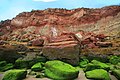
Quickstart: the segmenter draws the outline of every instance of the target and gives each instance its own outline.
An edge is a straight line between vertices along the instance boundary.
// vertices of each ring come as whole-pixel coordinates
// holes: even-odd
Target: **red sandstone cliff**
[[[39,36],[43,35],[50,36],[57,36],[63,32],[76,32],[81,30],[86,31],[88,31],[96,33],[103,33],[107,35],[116,35],[119,31],[120,33],[120,6],[110,6],[101,8],[94,9],[84,8],[80,8],[69,10],[65,9],[61,9],[53,8],[55,9],[50,8],[45,10],[34,10],[30,12],[24,12],[19,14],[14,18],[11,20],[7,20],[0,23],[0,35],[7,33],[13,37],[15,36],[19,37],[21,33],[21,35],[23,38],[27,36],[30,38],[30,36]],[[13,35],[16,34],[18,35]]]

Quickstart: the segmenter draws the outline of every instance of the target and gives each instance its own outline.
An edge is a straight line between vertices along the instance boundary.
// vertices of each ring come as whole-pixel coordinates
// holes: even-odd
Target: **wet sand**
[[[3,74],[5,73],[1,72],[0,73],[0,80],[2,80],[2,79],[4,75]]]
[[[85,74],[83,70],[80,70],[80,72],[77,79],[74,80],[94,80],[92,79],[87,79],[85,76]],[[51,80],[53,79],[45,78],[36,78],[33,76],[29,75],[23,80]],[[116,77],[110,74],[109,73],[111,80],[118,80]],[[0,72],[0,80],[2,80],[2,79],[4,75],[4,73],[2,72]]]

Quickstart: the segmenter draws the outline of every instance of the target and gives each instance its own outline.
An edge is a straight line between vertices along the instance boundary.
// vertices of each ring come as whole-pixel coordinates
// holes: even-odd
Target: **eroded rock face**
[[[71,10],[63,9],[51,8],[44,10],[34,10],[30,12],[25,12],[21,13],[11,20],[8,20],[0,23],[0,33],[1,35],[5,34],[9,32],[9,34],[16,32],[19,29],[24,32],[29,32],[29,30],[33,31],[32,33],[31,31],[32,36],[32,38],[34,34],[48,36],[50,37],[57,36],[64,32],[76,32],[80,30],[87,31],[89,31],[97,33],[103,33],[109,35],[113,35],[117,34],[120,28],[119,23],[120,25],[120,6],[107,6],[109,7],[105,7],[98,9],[80,8],[79,8]],[[23,36],[24,35],[19,35],[18,34],[19,38]],[[34,29],[30,27],[33,26],[34,26]]]
[[[44,56],[49,59],[52,60],[58,59],[69,63],[73,65],[78,65],[79,61],[80,46],[78,44],[77,45],[75,41],[65,41],[67,42],[63,42],[53,43],[49,44],[43,47],[43,51],[42,51]]]

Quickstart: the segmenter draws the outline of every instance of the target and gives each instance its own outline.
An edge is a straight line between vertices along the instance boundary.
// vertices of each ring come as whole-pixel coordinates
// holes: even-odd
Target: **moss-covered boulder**
[[[92,60],[91,63],[99,66],[101,68],[99,69],[104,69],[108,71],[110,68],[110,66],[106,64],[96,60]]]
[[[116,69],[112,71],[112,74],[119,80],[120,80],[120,69]]]
[[[0,71],[3,71],[1,72],[6,71],[11,69],[15,66],[11,63],[8,64],[2,67],[0,67]]]
[[[17,68],[21,68],[19,69],[24,68],[30,68],[35,64],[39,62],[45,62],[46,60],[46,58],[41,56],[34,58],[29,58],[31,59],[27,58],[20,58],[15,61],[15,67]]]
[[[90,71],[96,69],[103,69],[109,71],[110,67],[110,66],[106,64],[96,60],[92,60],[91,63],[87,64],[87,65],[84,70],[85,71]]]
[[[26,78],[27,72],[26,70],[19,70],[15,69],[17,70],[10,70],[6,72],[2,80],[21,80],[25,78]]]
[[[31,67],[32,72],[33,71],[40,71],[44,68],[42,68],[42,64],[40,62],[35,64]]]
[[[114,64],[118,64],[120,61],[120,56],[111,56],[109,60],[110,63]]]
[[[85,73],[87,71],[90,71],[96,69],[100,69],[100,66],[95,64],[90,63],[88,64],[87,65],[84,69]]]
[[[88,70],[85,74],[88,79],[103,80],[111,80],[107,71],[102,69],[94,69],[96,70],[89,71]]]
[[[69,64],[63,62],[61,61],[55,60],[53,61],[49,61],[45,63],[45,75],[50,78],[57,80],[69,80],[74,79],[78,77],[78,73],[79,73],[78,69],[77,69]]]
[[[5,61],[0,61],[0,67],[2,67],[6,65],[8,63]]]
[[[0,70],[1,72],[6,71],[13,68],[14,67],[12,63],[8,63],[8,65],[6,61],[1,61],[0,64]]]
[[[87,59],[82,59],[79,64],[79,65],[81,68],[85,68],[89,62],[89,60]]]
[[[21,59],[17,59],[15,62],[15,68],[20,68],[18,69],[24,68],[28,68],[29,64],[29,61]]]

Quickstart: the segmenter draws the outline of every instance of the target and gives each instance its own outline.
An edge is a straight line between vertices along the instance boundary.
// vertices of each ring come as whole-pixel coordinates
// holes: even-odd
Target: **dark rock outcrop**
[[[12,46],[6,47],[1,47],[0,45],[0,60],[5,60],[5,61],[14,63],[17,58],[18,60],[18,58],[22,56],[16,52],[18,51],[13,50],[15,49],[10,47]]]

